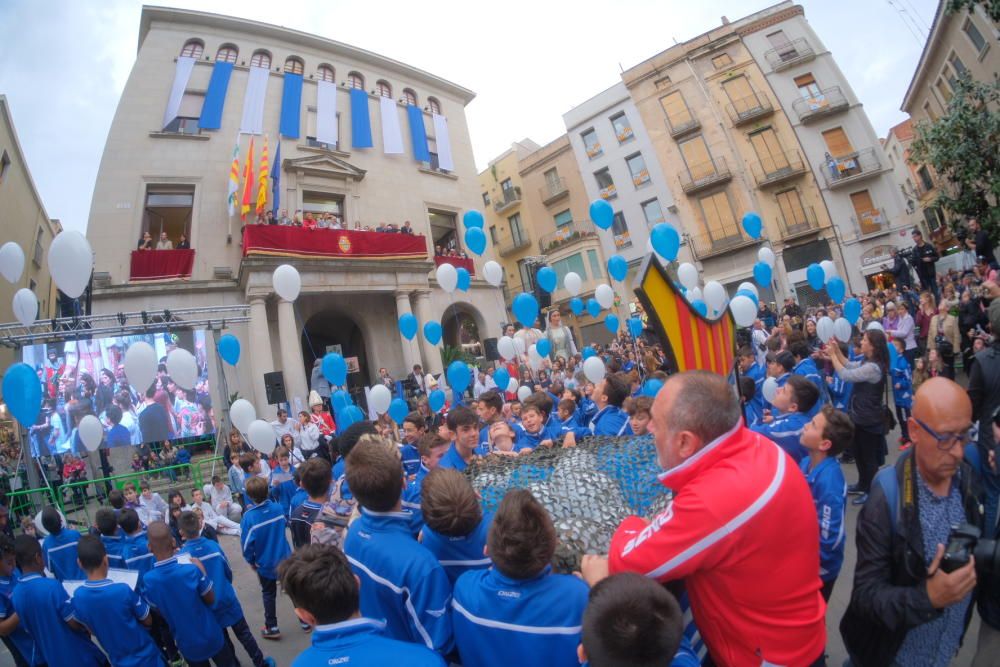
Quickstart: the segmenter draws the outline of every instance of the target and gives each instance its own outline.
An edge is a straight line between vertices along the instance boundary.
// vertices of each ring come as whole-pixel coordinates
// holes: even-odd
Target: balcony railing
[[[835,157],[829,157],[824,163],[820,165],[820,169],[829,188],[834,189],[852,182],[863,180],[879,174],[883,169],[878,155],[875,149],[867,148],[847,155]]]
[[[682,189],[686,194],[692,194],[713,186],[731,180],[732,176],[727,166],[724,158],[718,157],[703,163],[692,165],[687,169],[681,171],[679,176]]]
[[[504,240],[499,244],[498,253],[501,256],[507,256],[515,253],[531,245],[531,241],[527,232],[522,232],[520,236]]]
[[[889,231],[889,222],[883,209],[879,208],[859,213],[852,216],[852,221],[859,236],[863,237],[880,234]]]
[[[815,57],[815,52],[807,40],[803,38],[799,38],[778,47],[765,52],[765,58],[771,67],[773,71],[777,72],[791,67],[797,64],[808,61]]]
[[[554,180],[547,181],[545,185],[539,189],[539,193],[544,205],[548,205],[568,195],[568,187],[564,178],[559,177]]]
[[[548,233],[540,237],[538,244],[540,253],[544,255],[554,251],[560,248],[580,241],[597,237],[596,232],[586,229],[581,229],[576,227],[576,223],[571,223],[559,227],[556,231]]]
[[[754,240],[748,238],[736,227],[726,228],[689,235],[689,239],[694,255],[698,258],[705,258],[725,254],[755,244]]]
[[[792,106],[802,124],[811,122],[817,119],[843,111],[849,107],[849,102],[839,86],[824,89],[814,97],[801,97],[792,102]]]
[[[787,216],[779,213],[778,220],[782,239],[789,240],[814,233],[819,230],[818,221],[813,207],[805,207]]]
[[[762,188],[781,183],[800,176],[806,173],[807,168],[798,150],[790,150],[752,164],[752,170],[757,185]]]
[[[617,190],[615,185],[613,183],[601,188],[599,193],[602,198],[606,200],[609,200],[617,197]]]
[[[131,252],[130,271],[130,282],[163,282],[177,280],[186,280],[190,278],[192,273],[195,251],[190,249],[178,249],[174,250],[136,250]]]
[[[737,127],[773,113],[773,107],[769,99],[765,94],[754,91],[751,95],[745,97],[737,100],[727,105],[727,111],[734,126]]]
[[[672,138],[677,139],[686,135],[702,127],[699,120],[689,114],[688,120],[680,121],[675,125],[667,118],[667,125]]]
[[[600,142],[596,142],[589,146],[585,146],[585,150],[587,155],[589,159],[593,159],[603,154],[603,150]]]
[[[493,205],[495,212],[500,213],[520,203],[522,196],[521,189],[518,185],[504,190],[503,189],[501,197],[494,201]]]
[[[475,266],[474,261],[470,258],[442,256],[434,256],[434,262],[436,266],[440,266],[443,264],[450,264],[456,268],[464,268],[473,276],[475,276]]]

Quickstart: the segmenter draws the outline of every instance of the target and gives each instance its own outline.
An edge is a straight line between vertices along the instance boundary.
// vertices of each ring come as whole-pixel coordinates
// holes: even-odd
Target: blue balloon
[[[843,314],[846,320],[852,325],[856,324],[860,317],[862,312],[862,303],[856,298],[851,298],[844,303]]]
[[[231,334],[226,334],[221,336],[218,342],[218,350],[219,354],[224,361],[229,364],[235,366],[238,362],[241,350],[240,343],[237,337]]]
[[[897,361],[899,355],[894,344],[890,341],[887,346],[889,355],[890,369],[895,369]]]
[[[466,228],[483,228],[484,224],[484,218],[482,213],[477,210],[469,210],[464,213],[463,218],[463,222]]]
[[[433,345],[437,345],[440,341],[442,336],[442,326],[438,321],[432,320],[424,324],[423,331],[424,338]]]
[[[612,313],[609,313],[605,318],[604,323],[606,328],[612,333],[617,333],[619,328],[620,324],[618,317]]]
[[[582,351],[582,358],[585,360],[591,357],[596,355],[596,352],[593,347],[587,345]]]
[[[748,212],[743,216],[742,225],[744,230],[752,239],[756,239],[760,238],[762,231],[762,219],[756,212]]]
[[[595,298],[588,298],[586,305],[586,309],[592,318],[597,318],[602,310],[600,305]]]
[[[464,291],[468,291],[471,284],[471,276],[468,270],[463,267],[456,268],[457,278],[457,289]]]
[[[589,211],[591,219],[595,225],[602,229],[607,229],[611,227],[613,223],[614,212],[610,204],[603,199],[596,199],[590,205]]]
[[[403,421],[409,413],[409,406],[402,398],[394,398],[391,402],[388,411],[389,415],[397,424],[402,425]]]
[[[338,423],[338,430],[342,431],[351,425],[358,422],[365,421],[365,416],[361,409],[353,404],[341,411],[340,420]]]
[[[471,373],[469,369],[468,364],[462,361],[453,361],[449,366],[447,370],[447,378],[449,386],[456,392],[461,393],[467,389],[471,382]]]
[[[335,353],[329,353],[324,356],[321,366],[321,370],[328,381],[331,385],[340,386],[346,384],[347,372],[347,365],[342,355]]]
[[[824,287],[825,281],[825,273],[822,267],[817,263],[813,263],[808,266],[806,275],[808,283],[812,289],[818,291]]]
[[[410,313],[405,313],[399,317],[398,324],[399,332],[408,340],[412,340],[416,335],[418,327],[418,322],[416,317]]]
[[[558,282],[558,277],[556,273],[551,267],[546,266],[539,269],[536,274],[536,279],[538,286],[546,292],[551,293],[556,289]]]
[[[707,317],[708,310],[707,305],[703,300],[696,300],[691,303],[692,308],[700,314],[705,317]]]
[[[627,261],[620,255],[616,254],[609,258],[607,264],[608,274],[615,280],[623,282],[627,275],[628,265]]]
[[[506,368],[500,366],[494,373],[493,379],[499,391],[505,392],[510,381],[510,375]]]
[[[576,317],[582,314],[584,310],[584,302],[578,297],[573,297],[570,301],[570,306],[571,310]]]
[[[771,286],[772,279],[772,269],[768,264],[762,261],[758,261],[753,268],[753,277],[758,286],[766,288]]]
[[[759,299],[756,294],[752,291],[747,289],[738,290],[734,296],[744,296],[748,298],[753,301],[755,305],[759,307]]]
[[[30,365],[23,363],[15,363],[8,368],[3,378],[2,387],[3,396],[11,412],[24,428],[29,428],[34,425],[40,412],[42,397],[41,384],[37,375]]]
[[[651,378],[646,380],[642,387],[641,392],[642,395],[654,398],[664,385],[663,381],[653,378]]]
[[[671,262],[676,259],[680,245],[680,236],[677,230],[673,226],[666,223],[659,223],[653,227],[650,233],[650,241],[655,252],[666,260]]]
[[[551,344],[548,338],[541,338],[536,344],[536,351],[540,357],[546,357],[550,355],[551,349]]]
[[[520,323],[526,327],[533,327],[538,316],[539,308],[536,298],[531,294],[526,292],[522,292],[515,297],[512,302],[512,309],[515,316]]]
[[[341,412],[349,406],[351,405],[351,399],[349,393],[344,390],[336,390],[331,397],[331,402],[334,408],[335,412]]]
[[[639,317],[630,317],[627,321],[627,326],[630,333],[635,338],[639,337],[642,333],[644,327],[642,322]]]
[[[435,389],[428,396],[428,402],[432,412],[438,412],[443,408],[446,401],[445,393],[439,389]]]
[[[464,237],[466,247],[477,256],[481,256],[485,250],[486,246],[486,236],[481,227],[469,227],[466,231]]]
[[[843,279],[838,276],[834,276],[827,282],[826,287],[830,299],[836,303],[841,303],[846,295],[846,285]]]

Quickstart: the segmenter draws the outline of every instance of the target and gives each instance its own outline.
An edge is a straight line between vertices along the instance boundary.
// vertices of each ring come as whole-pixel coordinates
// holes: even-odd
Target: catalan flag
[[[251,206],[253,183],[253,136],[251,136],[247,157],[243,172],[244,181],[241,208],[241,218],[244,222],[248,213],[250,212]]]
[[[266,205],[267,199],[268,182],[270,173],[268,158],[268,150],[267,135],[264,136],[259,173],[259,183],[256,204],[256,212],[258,215],[263,213]]]
[[[229,216],[231,217],[236,213],[238,202],[239,180],[239,136],[234,147],[231,167],[229,177],[227,199]]]

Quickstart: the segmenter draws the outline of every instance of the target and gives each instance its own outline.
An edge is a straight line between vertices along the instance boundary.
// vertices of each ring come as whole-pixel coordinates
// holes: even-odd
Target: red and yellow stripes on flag
[[[268,180],[270,171],[269,167],[267,134],[264,134],[259,173],[259,183],[256,204],[256,213],[259,214],[263,213],[267,202]]]
[[[254,180],[253,175],[253,150],[254,152],[253,135],[251,137],[243,173],[244,182],[241,202],[241,219],[245,221],[248,214],[251,208],[253,185]]]
[[[229,176],[229,180],[227,188],[227,198],[228,212],[230,217],[234,215],[238,207],[239,177],[240,179],[239,162],[239,138],[238,136],[233,152],[233,156]]]

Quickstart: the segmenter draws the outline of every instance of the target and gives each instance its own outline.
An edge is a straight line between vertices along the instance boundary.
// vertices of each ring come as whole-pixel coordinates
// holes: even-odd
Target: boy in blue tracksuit
[[[424,481],[422,511],[424,525],[420,542],[438,559],[452,585],[465,571],[489,568],[490,560],[484,553],[488,531],[492,521],[492,515],[484,514],[469,480],[462,474],[450,469],[441,469],[430,472]]]
[[[781,351],[777,352],[768,352],[766,356],[766,374],[765,383],[768,377],[774,378],[777,389],[782,387],[790,376],[791,372],[795,365],[795,360],[791,353],[787,351]],[[764,396],[764,408],[763,412],[765,416],[774,411],[772,404]]]
[[[622,408],[623,403],[629,395],[629,384],[620,374],[610,374],[595,384],[591,396],[598,410],[588,423],[572,431],[567,431],[564,446],[574,446],[579,438],[591,436],[610,436],[633,435],[629,423],[628,415]]]
[[[502,419],[503,400],[497,390],[490,390],[483,393],[479,398],[477,411],[479,419],[483,425],[479,433],[479,441],[475,455],[484,456],[491,452],[489,436],[489,430],[492,424]]]
[[[361,507],[361,517],[351,524],[343,548],[353,571],[360,579],[360,610],[367,617],[385,619],[387,636],[422,645],[446,656],[453,646],[451,615],[448,605],[451,594],[451,586],[444,570],[433,555],[415,539],[411,526],[411,514],[401,511],[402,469],[396,449],[372,443],[353,449],[347,459],[346,476],[354,495]],[[473,426],[471,442],[473,448],[478,430]]]
[[[204,568],[206,577],[211,581],[215,597],[212,607],[212,612],[223,630],[227,644],[235,652],[226,629],[230,629],[243,646],[256,667],[274,667],[274,659],[264,657],[248,625],[242,608],[232,584],[233,575],[225,554],[217,542],[201,537],[201,520],[194,512],[184,511],[178,519],[178,527],[184,541],[181,552],[197,558]]]
[[[551,447],[562,435],[561,426],[551,419],[552,400],[546,392],[536,392],[522,402],[521,423],[516,429],[517,437],[514,450],[518,452],[535,449],[540,446]]]
[[[897,420],[900,427],[901,435],[900,445],[902,449],[910,445],[908,422],[911,412],[913,398],[912,383],[912,370],[905,356],[905,339],[894,338],[892,342],[896,350],[895,361],[890,369],[893,391],[893,396]]]
[[[65,528],[61,516],[56,508],[52,506],[47,506],[42,510],[41,517],[42,526],[49,534],[44,539],[42,546],[45,565],[51,574],[59,581],[70,580],[85,580],[85,575],[77,563],[77,543],[81,537],[79,532]]]
[[[12,596],[20,575],[16,567],[14,539],[0,532],[0,637],[10,653],[16,667],[31,667],[42,664],[42,658],[32,638],[16,618],[16,613],[13,607]]]
[[[820,532],[820,578],[823,583],[822,592],[824,598],[828,602],[843,562],[845,539],[845,526],[846,484],[837,457],[851,445],[854,434],[854,425],[846,414],[827,405],[804,427],[800,441],[809,454],[799,463],[810,487],[818,517]]]
[[[797,339],[789,342],[789,348],[795,360],[795,365],[792,370],[792,374],[802,376],[814,384],[819,393],[819,398],[807,416],[811,419],[828,401],[825,382],[811,356],[812,351],[806,341]]]
[[[747,425],[751,426],[761,421],[763,417],[764,401],[762,386],[766,376],[766,370],[756,362],[756,356],[750,346],[743,346],[739,351],[740,372],[744,377],[748,377],[754,382],[755,392],[752,399],[747,402]]]
[[[385,632],[386,625],[383,621],[360,617],[359,608],[359,593],[357,581],[345,554],[330,545],[310,544],[295,551],[279,568],[283,590],[288,594],[301,623],[315,628],[312,637],[312,645],[301,653],[292,663],[292,667],[314,667],[334,665],[348,665],[352,667],[382,667],[386,665],[404,665],[408,667],[445,667],[442,657],[421,645],[390,638]]]
[[[556,404],[556,414],[554,418],[561,434],[575,429],[580,426],[577,416],[577,407],[575,402],[571,399],[561,399]]]
[[[419,439],[428,431],[426,422],[419,412],[414,411],[407,414],[402,423],[403,437],[403,442],[400,448],[400,452],[405,474],[410,478],[418,472],[420,460],[418,445]]]
[[[277,624],[276,608],[277,586],[277,565],[292,552],[285,535],[286,520],[280,507],[268,499],[268,484],[264,479],[255,476],[246,481],[246,493],[252,504],[244,513],[241,522],[242,553],[247,562],[257,573],[262,592],[265,620],[261,635],[266,639],[280,639],[281,634]]]
[[[286,517],[290,514],[292,498],[297,488],[294,479],[295,466],[291,464],[288,448],[280,447],[275,450],[274,455],[278,462],[277,466],[272,472],[270,478],[271,496],[274,501],[278,503]]]
[[[431,470],[437,468],[441,459],[448,450],[450,443],[436,433],[425,433],[417,443],[421,458],[421,464],[413,480],[409,482],[403,492],[402,499],[402,506],[404,510],[420,514],[422,503],[422,490],[424,480]]]
[[[123,553],[125,537],[119,526],[114,510],[108,508],[100,508],[95,515],[95,525],[100,536],[100,540],[104,546],[110,568],[126,569]]]
[[[766,417],[764,422],[751,427],[752,430],[769,438],[783,449],[798,463],[807,455],[799,440],[802,430],[809,421],[808,414],[818,400],[819,393],[811,382],[801,375],[791,375],[784,386],[777,389],[773,404],[779,415],[772,417]]]
[[[440,461],[439,465],[446,468],[453,468],[462,471],[466,469],[474,456],[479,443],[479,435],[478,418],[475,412],[468,407],[459,405],[451,409],[447,416],[447,426],[454,435],[454,441]]]
[[[552,573],[550,564],[557,542],[556,534],[548,513],[526,489],[509,490],[499,505],[488,535],[488,554],[495,565],[491,568],[466,572],[456,581],[451,602],[456,643],[462,664],[474,667],[517,665],[521,667],[576,667],[578,663],[576,649],[580,641],[580,627],[588,596],[588,586],[577,577]]]

